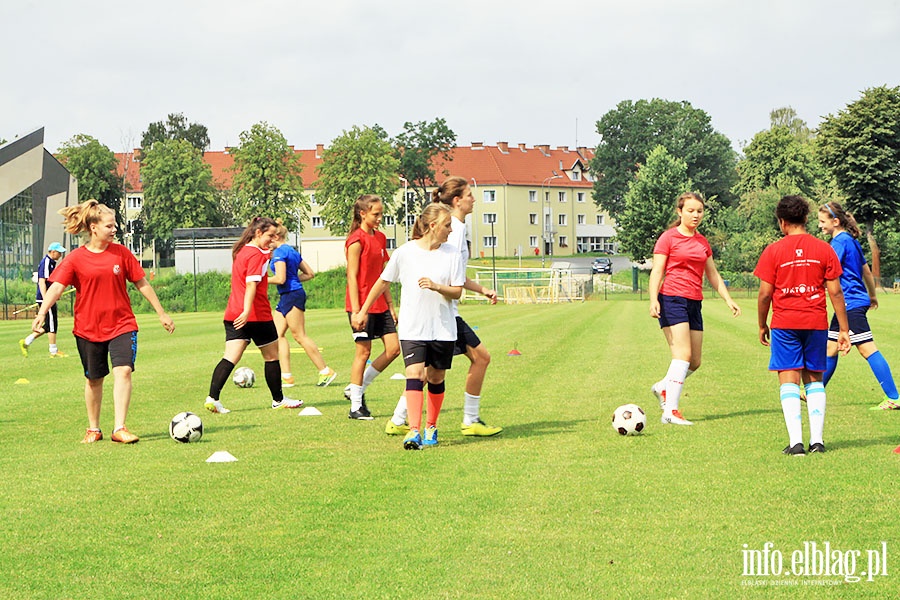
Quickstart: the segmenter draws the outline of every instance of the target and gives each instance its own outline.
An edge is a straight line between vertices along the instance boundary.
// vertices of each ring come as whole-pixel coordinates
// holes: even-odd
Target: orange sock
[[[444,398],[445,387],[444,382],[437,384],[428,383],[427,410],[427,418],[426,423],[427,427],[436,427],[438,419]]]
[[[421,430],[421,425],[423,408],[424,396],[423,390],[413,390],[407,389],[405,394],[407,402],[408,420],[409,428],[417,430]]]

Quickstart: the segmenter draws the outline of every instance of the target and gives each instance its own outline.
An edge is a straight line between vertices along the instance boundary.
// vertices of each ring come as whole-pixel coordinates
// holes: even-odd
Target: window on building
[[[578,214],[577,217],[577,224],[580,225],[585,225],[586,223],[586,215],[582,214]]]
[[[411,229],[414,225],[416,220],[416,215],[407,215],[406,220],[406,227]]]
[[[567,202],[567,196],[565,191],[562,191],[558,192],[558,198],[560,203],[564,203]]]
[[[558,222],[559,226],[566,226],[567,224],[567,215],[565,214],[559,214],[558,217]]]
[[[581,171],[577,170],[573,170],[572,173],[572,180],[576,181],[580,181],[581,179]]]
[[[599,225],[603,225],[604,223],[604,215],[596,215],[596,224]]]
[[[567,236],[563,235],[559,236],[559,247],[564,248],[568,247],[568,241]]]
[[[382,225],[385,226],[393,226],[395,223],[395,217],[392,215],[384,215],[382,218]]]
[[[416,195],[414,191],[409,191],[407,190],[406,194],[407,206],[409,206],[413,204],[416,198]],[[430,198],[429,196],[429,200],[430,202]]]
[[[538,237],[536,236],[529,236],[529,246],[532,247],[537,247],[538,245]]]
[[[536,225],[537,223],[537,213],[530,213],[529,216],[529,224],[532,225]]]
[[[138,195],[128,195],[127,198],[127,210],[142,210],[142,197]]]
[[[496,236],[483,236],[483,247],[488,248],[496,248]]]
[[[311,221],[313,229],[314,228],[324,228],[324,221],[322,217],[318,216],[313,216]]]
[[[585,192],[577,192],[577,202],[580,203],[584,203],[586,198],[586,196]]]
[[[396,244],[396,239],[394,238],[387,238],[386,241],[386,245],[387,249],[391,250],[396,249],[397,245]]]
[[[483,223],[485,224],[489,224],[496,223],[497,221],[497,214],[495,213],[483,213]]]
[[[492,203],[496,202],[496,194],[495,190],[483,190],[483,201],[486,203]]]
[[[311,194],[310,195],[310,205],[317,205],[316,196],[316,195],[317,194],[313,193]]]
[[[530,203],[531,202],[537,202],[537,191],[535,190],[529,190],[528,195]]]

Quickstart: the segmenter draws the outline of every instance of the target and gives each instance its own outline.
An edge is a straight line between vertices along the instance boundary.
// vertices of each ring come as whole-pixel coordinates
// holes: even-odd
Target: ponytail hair
[[[460,176],[451,176],[442,183],[434,192],[432,196],[434,202],[446,205],[452,209],[454,198],[461,197],[468,186],[468,181]]]
[[[676,212],[676,218],[667,226],[667,230],[680,224],[681,220],[680,216],[677,215],[677,210],[683,209],[685,203],[687,199],[693,199],[699,201],[705,208],[705,201],[699,193],[691,192],[682,193],[677,199],[675,204]]]
[[[856,221],[852,214],[848,212],[837,202],[829,202],[819,208],[819,212],[838,220],[841,228],[845,230],[854,238],[858,238],[861,234],[860,230]]]
[[[101,203],[95,199],[90,199],[77,205],[63,208],[57,212],[63,216],[63,223],[66,233],[73,235],[77,235],[86,232],[90,232],[90,226],[100,221],[104,215],[110,214],[115,215],[115,211],[107,205]]]
[[[242,248],[254,239],[257,231],[266,231],[272,227],[278,227],[278,224],[273,219],[266,217],[254,217],[233,246],[232,251],[233,260]]]
[[[281,219],[276,219],[276,235],[282,243],[286,243],[288,234],[289,233],[287,228],[281,221]]]
[[[445,218],[450,218],[451,212],[447,205],[439,202],[432,202],[426,206],[421,215],[417,218],[413,227],[411,238],[414,240],[424,237],[428,232],[432,223],[439,222]]]
[[[360,228],[362,224],[362,213],[369,211],[374,203],[382,201],[379,195],[371,194],[363,194],[357,198],[353,206],[353,213],[349,233],[351,233]]]

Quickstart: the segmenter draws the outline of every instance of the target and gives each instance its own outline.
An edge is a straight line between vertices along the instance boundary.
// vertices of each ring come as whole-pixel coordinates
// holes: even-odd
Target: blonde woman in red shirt
[[[140,264],[129,249],[114,241],[117,230],[115,211],[93,199],[61,210],[66,232],[73,235],[87,234],[88,240],[56,268],[49,279],[50,285],[41,307],[32,324],[33,331],[40,334],[47,312],[57,301],[67,286],[72,285],[77,291],[74,309],[74,335],[86,378],[85,395],[89,426],[81,443],[91,443],[101,440],[100,418],[104,380],[111,362],[114,379],[114,428],[111,438],[113,442],[131,444],[140,439],[124,426],[132,395],[132,374],[135,365],[138,326],[129,299],[127,282],[132,282],[157,313],[161,324],[171,334],[175,324],[163,309]]]

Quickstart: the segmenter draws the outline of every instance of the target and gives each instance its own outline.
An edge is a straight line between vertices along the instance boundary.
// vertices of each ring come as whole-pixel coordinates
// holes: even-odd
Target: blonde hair
[[[376,202],[382,202],[380,196],[373,194],[365,194],[358,196],[353,207],[353,214],[351,224],[349,231],[351,233],[360,228],[362,224],[362,212],[368,212]]]
[[[288,231],[287,227],[282,223],[280,219],[276,219],[276,236],[279,238],[280,242],[287,242]]]
[[[448,206],[437,202],[433,202],[426,206],[421,215],[416,219],[411,236],[413,240],[419,239],[428,233],[431,224],[451,217],[451,212]]]
[[[90,226],[101,221],[104,215],[111,215],[115,216],[115,211],[107,205],[101,203],[95,199],[90,199],[77,205],[63,208],[57,212],[63,216],[63,221],[65,232],[73,235],[77,235],[86,232],[90,232]]]

